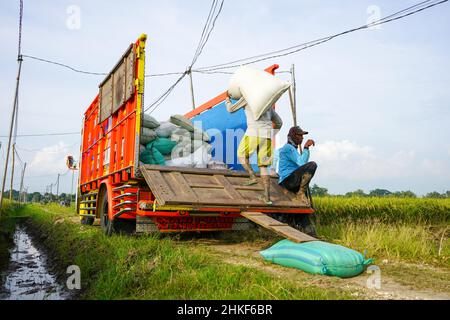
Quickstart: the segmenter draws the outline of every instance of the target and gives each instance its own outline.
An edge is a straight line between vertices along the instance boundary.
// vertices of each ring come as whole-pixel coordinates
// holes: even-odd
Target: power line
[[[95,72],[82,70],[79,69],[63,63],[51,60],[38,57],[29,55],[22,55],[22,57],[31,59],[50,64],[62,67],[70,70],[74,72],[83,74],[100,76],[100,75],[104,76],[108,74],[108,73],[99,72]],[[164,76],[179,75],[183,73],[181,72],[170,72],[166,73],[162,73],[152,74],[145,75],[145,77],[160,77]]]
[[[14,151],[16,154],[16,155],[23,166],[24,162],[20,156],[17,150],[17,147],[14,147]]]
[[[212,4],[208,18],[203,30],[198,47],[194,55],[194,57],[191,64],[191,67],[195,64],[198,58],[201,54],[202,53],[205,46],[208,41],[211,34],[215,26],[216,21],[222,10],[224,2],[224,0],[222,0],[218,10],[216,13],[218,2],[219,1],[215,0],[212,3]]]
[[[17,147],[15,148],[25,152],[36,152],[53,153],[59,153],[62,151],[45,151],[41,148],[42,149],[31,149],[19,147],[15,146]],[[75,147],[75,146],[79,146],[79,144],[78,142],[71,145],[66,146],[67,150],[68,149]]]
[[[275,51],[270,52],[225,63],[199,68],[192,71],[214,71],[238,67],[240,66],[252,64],[262,61],[274,58],[290,55],[314,46],[330,41],[335,38],[350,33],[390,22],[401,19],[441,4],[449,0],[442,0],[436,3],[427,4],[432,0],[428,0],[402,10],[388,16],[359,27],[351,29],[329,36],[318,39]],[[416,9],[412,11],[411,9]]]
[[[208,16],[207,20],[204,26],[197,49],[192,60],[191,64],[185,72],[160,96],[148,106],[144,109],[144,113],[148,111],[151,114],[163,103],[185,76],[189,74],[191,77],[191,71],[192,67],[195,63],[202,52],[204,47],[206,44],[213,29],[214,29],[215,23],[222,10],[223,6],[224,0],[222,0],[218,11],[216,12],[218,1],[213,0]],[[191,87],[192,95],[193,93],[193,88]],[[192,77],[191,82],[192,84]]]
[[[212,18],[212,15],[215,10],[215,6],[217,5],[217,1],[215,0],[213,2],[212,0],[211,6],[206,22],[205,22],[201,36],[192,60],[191,64],[192,66],[195,62],[197,56],[202,45],[203,40],[208,28],[210,23],[210,19]]]
[[[148,106],[144,109],[144,113],[151,109],[150,114],[163,103],[168,96],[173,90],[181,81],[186,75],[187,73],[185,72],[176,80],[164,93]]]
[[[22,55],[23,57],[39,61],[55,65],[66,68],[75,72],[78,73],[93,75],[107,75],[107,73],[92,72],[88,71],[81,70],[59,62],[49,60],[37,57],[28,55]]]
[[[157,77],[168,76],[177,75],[181,75],[184,73],[182,72],[168,72],[170,73],[166,73],[150,74],[144,76],[147,77]]]
[[[73,135],[78,135],[81,133],[79,132],[66,132],[64,133],[51,133],[33,134],[25,134],[15,136],[17,137],[34,137],[51,136],[56,136]],[[2,138],[8,137],[9,136],[3,135],[0,136]]]

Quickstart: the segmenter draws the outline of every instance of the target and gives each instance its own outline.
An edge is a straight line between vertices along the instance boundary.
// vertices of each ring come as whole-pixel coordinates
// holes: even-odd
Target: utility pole
[[[56,196],[58,199],[59,193],[59,188],[60,174],[58,174],[57,179],[57,183],[56,188],[57,186]]]
[[[10,189],[9,200],[12,201],[13,199],[13,182],[14,178],[15,164],[15,142],[12,147],[12,163],[11,174]]]
[[[291,109],[293,120],[293,125],[297,127],[297,123],[296,94],[296,89],[295,70],[295,66],[296,65],[292,64],[290,72],[291,74],[291,82],[292,84],[290,89],[289,90],[289,95],[290,99]]]
[[[23,184],[25,172],[27,164],[28,163],[24,163],[24,166],[22,172],[21,177],[19,196],[19,202],[21,201],[20,197],[23,193]]]
[[[5,187],[8,167],[9,157],[10,153],[12,136],[14,124],[18,102],[18,96],[20,80],[21,70],[23,58],[19,53],[18,60],[19,65],[18,67],[18,71],[16,79],[16,85],[13,105],[13,109],[11,115],[10,127],[9,132],[8,144],[5,162],[4,172],[2,184],[2,190],[0,196],[0,209],[2,208],[3,202],[3,195]]]
[[[70,199],[70,203],[72,202],[73,198],[73,192],[74,176],[75,170],[72,170],[72,175],[71,188]]]
[[[193,84],[192,71],[189,67],[188,72],[188,73],[190,81],[190,89],[192,101],[192,105],[193,111],[195,108],[195,102],[194,91]]]

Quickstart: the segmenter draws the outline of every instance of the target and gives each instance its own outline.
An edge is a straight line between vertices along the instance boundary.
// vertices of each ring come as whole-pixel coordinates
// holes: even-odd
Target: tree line
[[[405,191],[396,191],[392,192],[386,189],[378,189],[371,190],[369,193],[365,193],[362,189],[358,189],[354,191],[348,192],[343,195],[345,197],[387,197],[410,198],[417,198],[418,196],[413,192],[409,190]],[[310,188],[312,196],[332,196],[329,193],[327,188],[321,187],[315,184]],[[435,191],[427,193],[423,198],[432,198],[439,199],[450,198],[450,190],[442,193]]]
[[[69,203],[75,200],[75,195],[72,195],[64,193],[59,194],[58,196],[54,194],[48,193],[32,192],[34,193],[26,193],[26,202],[42,203],[57,202],[57,203],[64,202]],[[19,191],[13,189],[12,196],[13,200],[18,201],[23,201],[23,193],[21,196]],[[10,191],[8,190],[3,193],[4,199],[9,199]]]

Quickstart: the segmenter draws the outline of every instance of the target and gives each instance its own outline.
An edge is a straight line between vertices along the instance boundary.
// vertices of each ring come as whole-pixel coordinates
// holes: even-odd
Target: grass
[[[441,242],[441,237],[446,228],[432,228],[425,226],[417,225],[376,223],[372,221],[364,223],[358,223],[350,221],[347,223],[342,223],[327,225],[318,224],[318,233],[326,239],[362,252],[367,251],[368,257],[374,257],[379,263],[383,260],[414,262],[424,263],[432,265],[443,266],[449,267],[450,250],[448,237]],[[439,255],[439,248],[442,249]]]
[[[318,232],[323,238],[352,248],[361,252],[367,250],[368,256],[374,257],[379,261],[386,259],[396,261],[416,262],[439,266],[449,267],[450,249],[449,231],[450,213],[450,199],[389,198],[359,197],[348,198],[340,197],[319,197],[314,199]]]
[[[390,223],[406,223],[415,224],[448,225],[450,221],[450,199],[433,199],[411,198],[391,198],[387,197],[383,198],[369,197],[318,197],[314,198],[314,204],[318,212],[317,216],[321,224],[333,224],[339,222],[375,220],[379,222]]]
[[[62,268],[74,264],[78,265],[82,271],[82,298],[93,299],[347,299],[351,298],[350,292],[345,290],[324,290],[318,287],[293,282],[251,267],[234,265],[223,263],[220,259],[201,247],[195,248],[187,242],[177,242],[170,238],[117,236],[107,237],[103,235],[99,228],[82,226],[71,222],[73,213],[67,209],[55,206],[45,207],[38,205],[31,205],[17,209],[14,215],[30,215],[31,221],[44,243]]]
[[[78,265],[82,271],[82,298],[93,299],[340,299],[355,298],[348,289],[339,290],[330,277],[320,280],[321,285],[316,286],[314,281],[297,281],[302,274],[294,278],[284,278],[252,266],[227,263],[222,256],[209,250],[207,245],[198,245],[187,237],[154,237],[104,236],[98,227],[80,226],[72,209],[53,205],[30,205],[26,207],[10,207],[7,211],[10,216],[30,216],[32,223],[41,235],[46,246],[53,252],[59,266]],[[316,198],[318,233],[322,239],[349,247],[362,252],[367,251],[367,257],[375,257],[375,263],[381,267],[384,274],[414,288],[435,290],[448,293],[450,281],[449,260],[450,255],[449,226],[450,201],[446,199],[340,198],[336,197]],[[256,243],[256,247],[264,247],[281,239],[266,230],[257,229],[247,233],[221,233],[219,238],[226,243]]]

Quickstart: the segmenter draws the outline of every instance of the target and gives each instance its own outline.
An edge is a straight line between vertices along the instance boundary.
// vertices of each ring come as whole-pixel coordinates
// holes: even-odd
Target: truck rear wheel
[[[98,210],[100,214],[100,224],[102,229],[105,234],[109,236],[113,233],[113,227],[114,221],[109,220],[109,206],[107,190],[106,188],[102,188],[99,194],[98,209]]]
[[[109,217],[109,204],[107,190],[106,188],[103,188],[100,194],[99,199],[99,205],[98,209],[100,214],[101,226],[104,233],[109,236],[116,233],[130,234],[136,231],[136,220],[130,219],[125,219],[117,218],[112,221]]]

